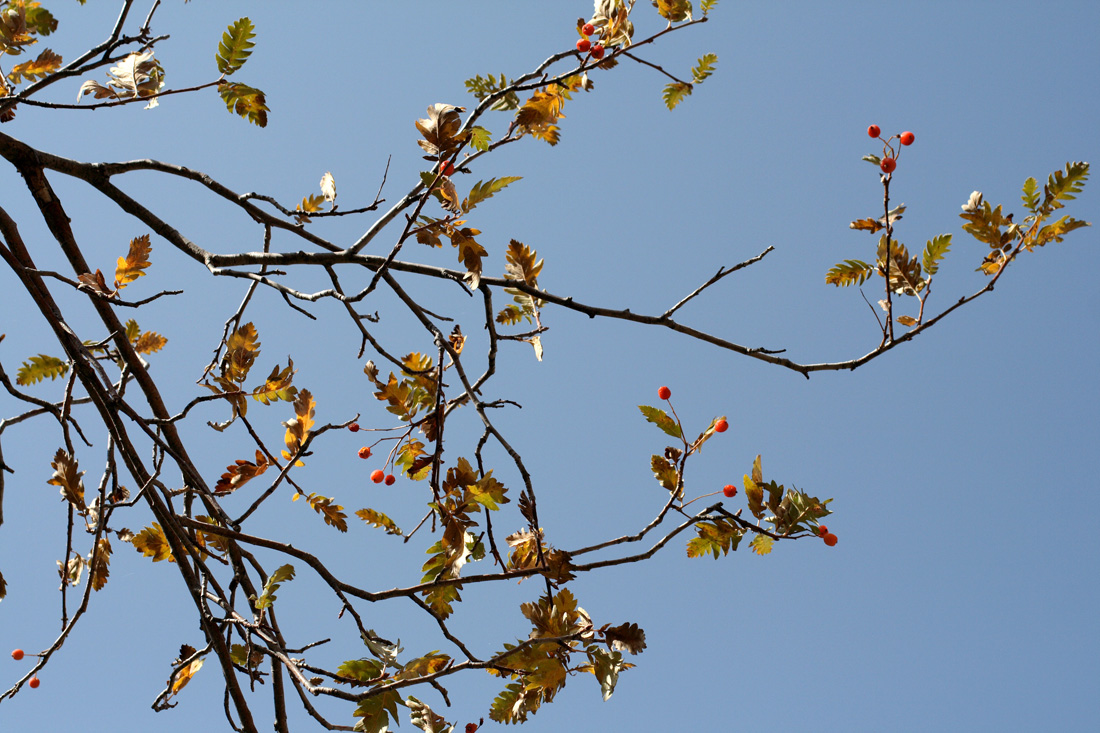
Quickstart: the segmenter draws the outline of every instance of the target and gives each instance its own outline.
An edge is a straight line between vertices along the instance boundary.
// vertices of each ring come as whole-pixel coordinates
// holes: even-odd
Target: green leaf
[[[462,205],[462,209],[464,213],[470,211],[480,202],[491,197],[509,185],[521,179],[523,177],[513,176],[508,176],[497,179],[490,179],[484,182],[480,181],[472,188],[468,196],[464,201]]]
[[[607,701],[612,695],[617,684],[619,673],[630,665],[623,662],[621,653],[617,651],[612,652],[593,645],[589,646],[586,650],[590,663],[592,672],[600,682],[603,700]]]
[[[1023,193],[1022,200],[1027,209],[1035,214],[1039,203],[1039,197],[1038,184],[1035,178],[1029,177],[1025,182],[1023,186]]]
[[[659,455],[653,455],[651,458],[651,469],[660,485],[671,492],[677,491],[679,483],[679,474],[673,465],[665,458]]]
[[[486,79],[479,75],[464,82],[467,90],[479,100],[483,100],[492,94],[502,91],[511,84],[502,73],[498,80],[491,74]],[[493,111],[505,111],[517,109],[519,105],[518,95],[514,92],[508,92],[494,102],[489,109]]]
[[[692,85],[685,82],[674,82],[667,85],[664,89],[662,97],[668,109],[672,110],[687,96],[691,95],[693,89]]]
[[[265,94],[261,90],[239,83],[226,83],[219,84],[218,90],[229,111],[238,115],[261,128],[267,126],[267,112],[270,111],[266,104]]]
[[[1066,162],[1065,171],[1056,171],[1049,176],[1044,191],[1044,199],[1041,209],[1045,214],[1063,207],[1062,201],[1075,199],[1075,194],[1080,193],[1089,176],[1089,164],[1085,162]]]
[[[387,534],[396,535],[403,535],[401,530],[392,519],[385,514],[369,508],[365,508],[356,511],[354,514],[364,521],[376,527],[384,529]]]
[[[16,383],[21,386],[26,386],[37,383],[48,377],[52,380],[67,374],[69,367],[67,362],[55,357],[40,354],[30,358],[28,362],[23,362],[22,366],[18,369]]]
[[[403,703],[398,691],[391,689],[364,699],[360,702],[354,713],[355,716],[360,717],[353,730],[368,733],[386,733],[389,729],[391,715],[394,723],[398,723],[397,705]]]
[[[219,73],[228,76],[241,68],[250,55],[255,44],[250,41],[255,37],[254,26],[248,17],[242,17],[228,27],[227,31],[223,35],[216,58]]]
[[[639,405],[639,409],[648,421],[655,424],[663,431],[667,434],[673,437],[682,439],[682,430],[679,424],[669,416],[665,411],[651,406]]]
[[[1028,242],[1029,250],[1031,246],[1042,246],[1051,241],[1059,242],[1063,241],[1063,236],[1073,230],[1087,226],[1092,226],[1089,222],[1074,219],[1068,216],[1064,216],[1056,221],[1043,227],[1035,236],[1034,240]]]
[[[695,527],[698,536],[687,543],[687,554],[689,558],[701,557],[712,554],[715,559],[732,551],[736,551],[744,531],[731,519],[720,519],[710,522],[698,522]]]
[[[719,0],[703,0],[700,4],[700,8],[704,16],[708,14],[710,10],[718,4]]]
[[[931,276],[937,274],[939,261],[943,258],[950,249],[952,234],[942,234],[928,241],[925,248],[922,259],[923,268],[926,275]]]
[[[874,270],[872,266],[860,260],[847,260],[836,265],[828,271],[825,280],[827,284],[833,284],[839,287],[846,287],[852,285],[861,285],[870,277]]]
[[[366,683],[379,681],[385,668],[384,663],[378,660],[368,659],[347,660],[338,667],[337,672],[340,676]]]
[[[483,152],[488,150],[491,140],[491,132],[485,128],[480,126],[470,128],[471,135],[470,140],[471,145],[476,151]]]
[[[257,609],[264,609],[270,607],[276,599],[275,593],[279,588],[282,582],[287,582],[294,578],[295,571],[292,565],[287,564],[278,568],[270,575],[266,581],[261,595],[255,599],[255,605]]]
[[[713,74],[716,63],[718,58],[716,54],[708,53],[703,56],[699,59],[697,64],[692,70],[692,76],[693,80],[696,84],[701,83],[706,79]]]

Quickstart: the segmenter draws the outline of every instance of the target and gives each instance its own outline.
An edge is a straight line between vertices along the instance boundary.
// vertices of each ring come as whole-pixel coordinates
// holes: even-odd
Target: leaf
[[[647,421],[655,424],[664,432],[672,437],[682,439],[682,430],[679,424],[674,420],[663,410],[651,406],[643,405],[639,405],[639,409],[645,417]]]
[[[82,479],[85,472],[78,470],[78,463],[74,456],[66,452],[63,448],[59,448],[51,462],[54,473],[47,483],[53,485],[61,487],[61,494],[79,513],[84,514],[86,510],[84,497],[85,491]]]
[[[37,383],[48,377],[52,380],[67,374],[69,369],[69,363],[60,359],[42,354],[31,358],[18,369],[16,383],[21,386],[26,386]]]
[[[127,284],[146,274],[144,270],[150,266],[149,257],[151,252],[150,235],[144,235],[131,239],[127,256],[118,258],[115,276],[115,287],[121,291]]]
[[[543,260],[537,260],[537,252],[517,240],[511,239],[505,255],[507,264],[504,275],[506,279],[520,281],[532,287],[537,287],[537,279],[543,267]]]
[[[6,597],[7,593],[7,589],[6,582],[4,578],[2,573],[0,573],[0,600],[2,600]]]
[[[1040,229],[1033,239],[1027,241],[1029,250],[1035,246],[1043,246],[1050,241],[1061,242],[1065,234],[1082,227],[1091,226],[1089,222],[1073,219],[1072,217],[1064,216],[1057,220],[1047,225]]]
[[[516,176],[508,176],[499,178],[492,178],[484,182],[480,181],[473,186],[467,198],[463,201],[461,206],[463,213],[470,211],[479,203],[491,197],[512,183],[522,179],[522,177]]]
[[[469,138],[470,131],[460,132],[462,122],[461,115],[465,108],[437,102],[427,108],[428,117],[416,120],[414,124],[425,140],[416,141],[428,155],[435,157],[445,157],[452,153]]]
[[[692,19],[692,8],[690,0],[652,0],[652,5],[657,9],[659,14],[670,22],[679,22]]]
[[[556,122],[565,117],[561,111],[568,88],[553,84],[533,93],[516,114],[516,122],[522,131],[548,143],[555,146],[561,137]]]
[[[750,547],[755,554],[762,555],[766,555],[771,553],[775,541],[770,537],[759,533],[750,543]]]
[[[397,690],[387,690],[383,692],[361,700],[355,710],[354,715],[360,718],[352,730],[368,733],[387,733],[391,715],[395,724],[398,722],[397,706],[402,700]]]
[[[223,35],[216,57],[218,72],[224,76],[230,75],[241,68],[250,55],[255,44],[251,42],[255,35],[255,28],[249,18],[242,17],[228,27],[227,31]]]
[[[709,53],[698,59],[697,65],[692,70],[692,75],[694,83],[699,84],[712,75],[718,59],[717,54]]]
[[[715,559],[732,551],[736,551],[744,531],[733,520],[725,519],[720,519],[712,522],[700,522],[695,525],[697,536],[687,543],[687,554],[689,558],[701,557],[712,554]]]
[[[170,546],[162,529],[157,522],[150,527],[145,528],[130,540],[131,544],[146,557],[151,557],[155,563],[166,560],[170,562],[175,562]]]
[[[1048,177],[1048,181],[1044,189],[1044,198],[1039,211],[1049,213],[1064,206],[1062,202],[1075,199],[1075,194],[1081,192],[1089,174],[1089,164],[1085,162],[1066,162],[1065,171],[1056,171]]]
[[[111,549],[108,537],[102,537],[98,541],[89,559],[89,582],[94,590],[98,592],[105,586],[108,580]]]
[[[595,646],[590,646],[586,649],[589,661],[585,669],[592,672],[600,682],[602,697],[605,702],[611,697],[617,684],[619,673],[630,665],[623,662],[621,653],[617,651],[610,652]]]
[[[754,461],[752,476],[744,475],[744,485],[747,499],[750,510],[757,519],[762,519],[764,515],[763,490],[762,486],[763,482],[761,467],[761,457],[759,454]]]
[[[930,276],[937,274],[940,261],[950,249],[952,234],[941,234],[928,241],[925,248],[922,259],[923,268],[925,273]]]
[[[896,241],[890,242],[889,263],[887,263],[887,234],[882,234],[878,247],[878,260],[876,264],[876,271],[883,276],[889,271],[889,285],[892,292],[905,295],[915,296],[926,287],[927,282],[922,276],[921,262],[915,257],[910,258],[908,250],[903,243]]]
[[[145,354],[154,353],[162,349],[167,343],[167,339],[161,335],[150,331],[141,334],[139,338],[133,342],[135,351],[140,354]]]
[[[906,326],[914,326],[919,322],[911,316],[907,315],[902,315],[895,320],[900,324]]]
[[[1022,191],[1023,191],[1022,200],[1026,208],[1033,213],[1037,213],[1037,209],[1039,204],[1039,195],[1038,184],[1035,178],[1029,177],[1024,183]]]
[[[609,642],[612,649],[619,651],[626,651],[633,655],[641,654],[646,649],[645,633],[636,623],[625,623],[618,626],[605,628],[602,632],[605,639]]]
[[[275,366],[263,385],[254,388],[252,392],[252,398],[266,405],[279,400],[290,402],[294,400],[297,394],[297,388],[291,385],[293,376],[296,372],[293,367],[293,362],[288,356],[288,366],[283,370],[277,365]]]
[[[320,181],[320,187],[324,200],[332,204],[332,209],[335,210],[335,200],[337,196],[334,178],[331,172],[326,172]]]
[[[488,150],[491,142],[491,132],[485,128],[480,126],[475,126],[469,129],[471,134],[470,141],[470,145],[479,152],[483,152]]]
[[[342,532],[347,532],[346,514],[342,511],[343,507],[341,505],[333,504],[334,499],[313,493],[310,494],[305,496],[306,500],[315,511],[323,516],[325,523],[336,528]]]
[[[286,564],[276,569],[267,579],[261,595],[255,599],[255,604],[256,608],[261,610],[270,607],[276,599],[275,592],[280,588],[281,583],[293,580],[295,571],[292,565]]]
[[[651,469],[660,485],[671,492],[675,492],[679,491],[682,496],[682,489],[679,488],[679,475],[676,469],[667,459],[662,456],[654,454],[651,458]]]
[[[860,285],[868,279],[874,271],[872,266],[860,260],[847,260],[836,265],[828,271],[825,280],[827,284],[833,284],[839,287],[846,287],[850,285]]]
[[[78,88],[78,103],[82,97],[88,94],[92,94],[94,99],[119,99],[118,95],[113,89],[94,80],[87,80]]]
[[[434,674],[448,667],[451,663],[451,659],[448,655],[440,653],[436,650],[407,662],[397,674],[393,677],[400,680],[413,679]]]
[[[215,487],[215,494],[220,496],[229,494],[235,491],[252,479],[264,473],[270,465],[266,457],[261,451],[257,449],[254,463],[246,460],[239,459],[235,461],[234,465],[227,466],[226,472],[222,474]]]
[[[426,733],[451,733],[453,727],[441,716],[433,712],[429,706],[421,702],[416,698],[411,696],[406,699],[405,704],[410,710],[410,723]]]
[[[337,669],[337,674],[343,677],[363,683],[378,682],[382,676],[384,669],[384,665],[381,661],[369,659],[358,659],[343,662]],[[337,679],[334,681],[346,684],[346,680]]]
[[[267,113],[270,111],[266,104],[265,94],[261,90],[239,83],[223,82],[218,85],[219,94],[225,103],[229,111],[262,128],[267,125]]]
[[[104,276],[98,268],[94,274],[86,273],[78,275],[78,281],[98,293],[111,297],[114,293],[107,285]]]
[[[56,561],[58,568],[58,572],[63,581],[62,588],[66,584],[74,587],[79,585],[86,563],[81,555],[74,555],[70,557],[66,566],[60,561]]]
[[[667,108],[672,111],[683,99],[692,94],[693,88],[691,84],[684,82],[672,82],[665,86],[662,96]]]
[[[293,457],[306,440],[313,424],[316,404],[309,391],[304,389],[299,392],[294,404],[295,417],[282,424],[287,428],[284,441],[287,449],[282,452],[284,459],[289,460]],[[303,465],[302,461],[298,460],[295,465]]]
[[[257,340],[259,335],[251,321],[238,328],[231,334],[226,342],[226,351],[222,361],[222,372],[224,377],[231,382],[239,384],[243,383],[260,352],[261,343]]]
[[[447,232],[453,246],[458,248],[458,259],[463,263],[467,270],[466,279],[471,289],[477,289],[482,271],[482,258],[488,256],[488,251],[473,238],[481,232],[473,228],[464,227],[460,229],[454,229]]]
[[[355,511],[355,515],[364,521],[376,527],[384,529],[387,534],[402,536],[403,534],[401,530],[392,519],[385,514],[369,508],[366,508]]]
[[[718,4],[719,0],[702,0],[700,4],[700,8],[704,16],[708,14],[711,9]]]
[[[59,68],[62,62],[62,57],[48,48],[43,50],[35,60],[24,62],[13,66],[7,77],[12,84],[18,84],[21,80],[32,81],[38,78],[43,78]]]
[[[175,673],[170,688],[172,694],[176,694],[186,686],[194,675],[201,669],[204,663],[204,659],[200,658],[193,661],[185,667],[182,668]]]
[[[982,202],[982,193],[975,191],[968,202],[964,207],[960,217],[968,221],[962,228],[978,240],[987,244],[992,248],[999,249],[1011,242],[1015,237],[1011,232],[1002,232],[1002,228],[1013,226],[1011,215],[1005,217],[999,204],[995,209],[987,202]]]
[[[322,193],[321,195],[309,195],[303,198],[295,211],[303,213],[297,215],[296,219],[299,224],[312,222],[306,214],[319,212],[323,203],[325,202],[325,198]]]
[[[501,92],[512,84],[502,73],[498,81],[491,73],[486,79],[479,75],[464,82],[466,89],[480,101],[494,94]],[[519,105],[519,99],[515,92],[507,92],[498,97],[488,109],[495,111],[505,111],[517,109]]]
[[[164,72],[159,62],[155,60],[153,51],[133,52],[109,70],[109,85],[115,90],[114,96],[121,99],[146,98],[158,93],[164,85]],[[146,108],[157,107],[157,102],[154,98]]]

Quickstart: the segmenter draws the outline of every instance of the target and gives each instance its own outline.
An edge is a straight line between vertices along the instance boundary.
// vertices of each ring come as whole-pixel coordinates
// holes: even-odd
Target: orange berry
[[[17,661],[23,659],[24,653],[22,649],[14,649],[11,654],[12,658]]]
[[[915,135],[909,131],[905,131],[900,136],[900,141],[902,145],[908,146],[912,144],[915,140]]]
[[[446,161],[441,164],[440,172],[445,176],[450,176],[454,173],[455,169],[451,161]]]
[[[817,527],[816,532],[819,536],[823,537],[828,534],[828,530],[827,526],[822,524]]]
[[[878,138],[881,133],[879,126],[875,125],[870,125],[867,131],[868,135],[873,138]]]
[[[883,172],[888,174],[893,172],[896,168],[896,160],[890,157],[886,157],[880,162],[880,167]]]
[[[663,386],[659,388],[658,393],[659,398],[663,400],[668,400],[671,395],[671,390],[667,386]]]
[[[372,453],[370,448],[366,446],[359,448],[358,454],[361,459],[366,459],[370,457]]]
[[[358,423],[353,422],[349,425],[348,426],[348,430],[351,432],[357,432],[361,429]]]
[[[603,58],[605,51],[604,47],[600,43],[591,48],[590,53],[593,59],[599,60]]]
[[[722,433],[728,430],[729,424],[725,419],[720,419],[715,423],[714,428],[715,432]]]
[[[395,477],[392,473],[385,476],[384,482],[387,486],[395,484]]]
[[[375,469],[371,474],[370,479],[375,483],[381,483],[385,478],[385,473],[380,469]]]
[[[581,53],[586,53],[590,50],[592,45],[589,39],[585,38],[577,41],[576,46],[577,50]]]
[[[836,545],[838,541],[836,534],[826,533],[823,538],[826,545],[831,547]]]
[[[731,498],[737,494],[737,490],[736,486],[732,485],[727,485],[723,487],[723,493],[726,497]]]
[[[38,688],[40,684],[40,679],[35,676],[30,679],[28,683],[32,689]]]
[[[595,26],[591,23],[586,23],[582,29],[582,33],[586,36],[592,36],[595,32]]]

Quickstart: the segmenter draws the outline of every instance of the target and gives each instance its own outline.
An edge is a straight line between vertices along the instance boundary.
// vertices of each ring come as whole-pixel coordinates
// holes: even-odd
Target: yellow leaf
[[[108,537],[103,537],[98,542],[91,555],[89,563],[90,569],[90,573],[89,580],[93,589],[97,591],[101,590],[106,584],[108,579],[111,548]]]
[[[140,354],[153,353],[158,351],[166,345],[167,339],[159,334],[150,331],[141,334],[134,343],[135,350]]]
[[[153,523],[153,525],[144,529],[130,540],[134,547],[146,557],[151,557],[155,563],[166,560],[175,563],[174,558],[166,537],[162,529],[158,523]]]
[[[172,694],[176,694],[186,686],[190,680],[203,666],[204,660],[200,658],[193,661],[188,665],[180,670],[176,673],[172,682],[171,689]]]
[[[772,538],[765,535],[759,534],[750,542],[750,546],[753,552],[759,555],[766,555],[771,553],[774,542]]]
[[[83,471],[78,471],[78,461],[63,449],[59,448],[51,464],[55,474],[46,483],[61,487],[61,494],[79,512],[83,514],[86,510],[84,499]]]
[[[149,257],[151,252],[150,235],[142,235],[131,240],[129,252],[125,258],[118,258],[115,277],[115,287],[120,290],[139,277],[145,275],[144,270],[150,266]]]
[[[284,442],[288,449],[281,453],[285,459],[290,460],[299,449],[308,436],[313,423],[314,413],[316,403],[309,391],[304,389],[299,392],[298,397],[294,403],[295,417],[283,424],[287,429]],[[300,460],[294,465],[304,465]]]
[[[13,66],[7,78],[14,84],[19,83],[21,78],[30,81],[43,77],[61,67],[62,57],[48,48],[43,50],[37,59],[19,64]]]

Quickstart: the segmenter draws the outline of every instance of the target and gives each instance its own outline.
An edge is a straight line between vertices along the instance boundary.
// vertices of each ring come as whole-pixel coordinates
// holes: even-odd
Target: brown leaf
[[[150,235],[142,235],[131,240],[129,252],[126,257],[118,259],[116,268],[115,281],[116,288],[120,290],[133,281],[145,274],[144,270],[150,266],[149,257],[151,252]]]
[[[63,449],[59,448],[51,464],[54,471],[53,476],[48,480],[48,484],[55,485],[61,487],[61,495],[82,514],[86,512],[86,507],[84,501],[83,471],[78,471],[78,461]]]
[[[111,548],[108,538],[102,537],[98,542],[90,557],[89,564],[90,570],[89,581],[92,587],[96,591],[101,590],[106,584],[108,579]]]
[[[603,632],[612,649],[618,651],[626,651],[634,655],[639,654],[646,648],[645,631],[633,623],[625,623],[618,626],[606,628]]]
[[[94,291],[109,296],[113,295],[115,291],[108,288],[101,270],[97,269],[94,275],[89,273],[79,275],[77,279],[83,284],[87,286]]]
[[[458,134],[462,123],[461,114],[466,108],[440,103],[431,105],[427,109],[428,117],[416,120],[415,126],[425,139],[417,142],[430,156],[444,157],[456,149],[469,137],[470,131]]]
[[[256,450],[256,463],[241,459],[236,460],[234,465],[227,466],[226,473],[224,472],[215,486],[215,494],[220,496],[232,493],[249,481],[265,472],[269,466],[266,456],[260,450]]]

